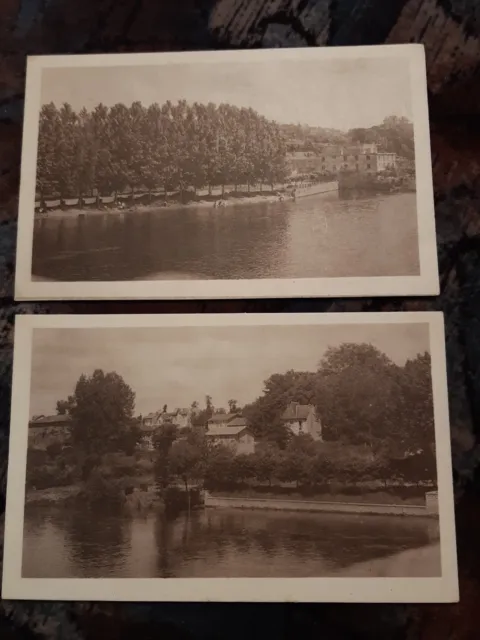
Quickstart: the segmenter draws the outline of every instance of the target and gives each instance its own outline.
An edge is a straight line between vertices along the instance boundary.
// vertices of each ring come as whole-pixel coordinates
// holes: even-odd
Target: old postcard
[[[2,596],[11,599],[186,601],[249,601],[452,602],[458,595],[443,322],[439,313],[110,316],[21,316],[16,319],[15,351]]]
[[[439,293],[424,51],[421,45],[378,46],[179,53],[60,56],[33,57],[28,60],[20,198],[16,299],[150,299],[421,295]]]

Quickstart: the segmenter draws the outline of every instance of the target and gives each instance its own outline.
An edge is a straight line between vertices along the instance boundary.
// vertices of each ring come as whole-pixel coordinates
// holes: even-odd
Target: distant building
[[[163,411],[159,411],[153,412],[144,417],[141,424],[145,427],[152,427],[156,428],[165,424],[170,423],[175,425],[180,428],[183,428],[191,426],[192,414],[192,409],[176,408],[173,412]]]
[[[255,450],[255,439],[248,427],[244,425],[234,426],[226,426],[210,425],[206,433],[206,438],[216,445],[225,446],[232,450],[235,455],[242,454],[252,454]]]
[[[233,420],[237,419],[242,417],[240,412],[235,412],[233,413],[214,413],[207,421],[207,426],[208,430],[211,426],[219,426],[223,427],[227,426],[231,426]]]
[[[62,415],[56,415],[46,416],[42,415],[33,417],[29,422],[28,439],[28,446],[40,449],[45,449],[51,444],[65,444],[70,440],[71,417],[67,414]]]
[[[317,417],[314,405],[305,405],[294,402],[291,402],[284,412],[281,418],[284,425],[295,435],[307,434],[311,435],[315,440],[322,440],[322,426],[320,421]]]
[[[142,434],[140,441],[140,446],[145,449],[150,450],[154,450],[154,439],[155,431],[160,427],[166,424],[172,424],[179,429],[183,429],[192,426],[192,410],[184,408],[176,408],[173,412],[164,411],[164,410],[153,412],[143,417],[140,427]]]
[[[313,173],[328,174],[334,175],[342,171],[369,173],[375,174],[388,168],[397,168],[397,157],[395,153],[385,152],[379,152],[375,143],[353,146],[336,146],[326,145],[314,151],[296,151],[287,154],[287,160],[292,176]]]
[[[394,153],[382,152],[376,153],[377,168],[377,172],[383,171],[389,169],[397,169],[397,155]]]

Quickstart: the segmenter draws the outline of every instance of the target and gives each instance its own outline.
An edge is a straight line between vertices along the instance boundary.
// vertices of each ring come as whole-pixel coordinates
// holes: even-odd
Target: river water
[[[27,510],[25,520],[22,577],[58,578],[63,577],[93,578],[108,577],[321,577],[343,572],[353,564],[387,557],[395,553],[428,545],[438,534],[438,522],[427,518],[317,513],[304,513],[221,509],[196,511],[171,519],[152,514],[142,517],[128,517],[118,514],[87,514],[85,509],[31,506]]]
[[[415,194],[409,193],[354,199],[342,199],[336,191],[295,201],[233,205],[222,209],[194,207],[152,210],[117,214],[89,214],[79,217],[73,214],[35,220],[32,271],[34,277],[64,281],[102,281],[144,279],[199,279],[290,278],[418,275],[419,267]]]

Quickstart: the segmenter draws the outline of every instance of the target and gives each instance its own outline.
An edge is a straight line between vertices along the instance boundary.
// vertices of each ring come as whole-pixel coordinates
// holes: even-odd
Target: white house
[[[315,440],[322,440],[322,426],[319,418],[317,417],[315,407],[309,404],[305,405],[295,402],[291,402],[283,413],[281,418],[283,423],[294,435],[307,434],[311,435]]]
[[[225,446],[231,449],[235,455],[242,454],[250,454],[255,452],[255,438],[247,426],[218,426],[214,425],[209,427],[205,435],[207,439],[215,445]]]

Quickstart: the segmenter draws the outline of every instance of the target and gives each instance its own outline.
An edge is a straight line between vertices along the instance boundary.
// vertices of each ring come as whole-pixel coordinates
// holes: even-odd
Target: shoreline
[[[223,509],[227,508],[238,509],[254,509],[289,512],[332,513],[398,516],[420,518],[438,518],[438,512],[426,505],[385,503],[350,502],[338,500],[327,501],[321,500],[277,499],[269,498],[223,497],[206,494],[204,498],[204,507],[208,509]]]
[[[147,204],[136,204],[125,208],[109,206],[103,209],[99,209],[94,207],[79,208],[74,206],[65,210],[53,207],[43,213],[35,212],[34,218],[39,220],[43,219],[80,216],[121,215],[132,213],[164,210],[165,211],[180,209],[199,208],[220,210],[224,208],[241,205],[256,204],[290,201],[292,199],[275,193],[261,195],[219,198],[215,201],[204,200],[192,201],[187,203],[175,202],[169,202],[165,205],[158,201]],[[215,206],[216,202],[223,202],[221,206]]]

